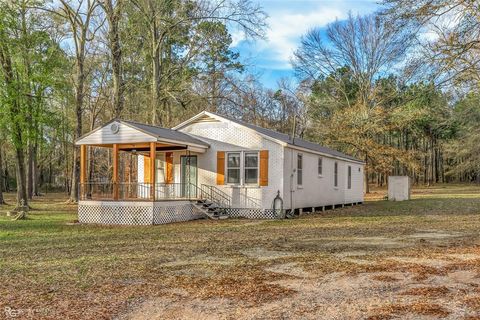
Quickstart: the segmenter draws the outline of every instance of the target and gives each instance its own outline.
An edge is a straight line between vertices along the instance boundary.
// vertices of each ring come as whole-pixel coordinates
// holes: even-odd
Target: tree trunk
[[[368,177],[368,157],[366,153],[365,158],[364,175],[364,185],[365,193],[370,193]]]
[[[38,145],[36,142],[33,148],[32,166],[33,170],[32,179],[33,179],[32,184],[32,190],[33,196],[39,196],[40,194],[39,189],[40,177],[38,163]]]
[[[30,201],[33,197],[33,146],[31,142],[29,142],[28,146],[28,150],[27,171],[27,196]]]
[[[14,95],[13,94],[15,88],[18,94],[18,88],[15,84],[15,80],[14,71],[12,65],[12,61],[8,47],[4,46],[0,42],[0,63],[4,73],[4,81],[7,88],[7,93],[12,94],[12,101],[8,108],[8,115],[12,124],[12,137],[11,135],[15,150],[15,155],[17,164],[16,168],[17,182],[17,205],[28,205],[28,200],[27,196],[24,148],[24,139],[22,129],[22,125],[18,116],[21,112],[21,105],[18,96]]]
[[[24,150],[19,147],[15,147],[16,165],[17,189],[17,206],[24,206],[28,205],[28,202],[26,186],[26,180],[25,163]]]
[[[123,81],[122,58],[122,53],[119,30],[119,23],[121,15],[122,1],[118,0],[115,7],[112,0],[105,0],[105,11],[106,11],[109,24],[109,45],[111,53],[112,64],[113,96],[113,109],[115,118],[120,117],[123,107],[124,102],[123,97],[124,85]]]
[[[82,118],[83,108],[84,86],[85,77],[84,70],[84,64],[81,58],[77,63],[77,71],[76,82],[77,86],[76,91],[75,107],[76,113],[76,126],[75,139],[79,138],[82,134]],[[73,148],[73,157],[72,176],[70,192],[70,202],[78,202],[78,193],[80,158],[80,152],[79,147],[74,145]]]
[[[151,29],[152,43],[152,95],[151,99],[152,115],[152,125],[162,125],[163,116],[163,112],[157,110],[160,100],[160,51],[158,43],[158,39],[159,37],[157,28],[154,22]]]
[[[3,174],[4,174],[3,168],[2,151],[0,148],[0,205],[5,204],[3,193],[4,183],[4,178]]]

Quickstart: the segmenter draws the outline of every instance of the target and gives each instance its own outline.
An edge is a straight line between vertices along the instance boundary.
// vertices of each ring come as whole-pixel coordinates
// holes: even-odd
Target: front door
[[[198,172],[197,167],[197,156],[181,156],[181,183],[182,197],[196,197],[197,173]]]

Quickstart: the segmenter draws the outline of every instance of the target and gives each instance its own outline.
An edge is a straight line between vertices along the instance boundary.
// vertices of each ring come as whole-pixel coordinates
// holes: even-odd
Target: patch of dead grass
[[[389,275],[376,275],[371,278],[374,280],[384,282],[394,282],[401,281],[397,278]]]
[[[439,286],[441,287],[418,287],[409,289],[401,293],[403,295],[421,296],[430,297],[441,297],[447,295],[450,291],[447,287],[443,286]]]
[[[451,312],[437,304],[431,303],[421,302],[410,304],[392,304],[388,305],[375,309],[374,314],[368,317],[367,320],[385,320],[392,319],[396,317],[401,316],[408,314],[414,314],[426,316],[432,316],[438,318],[443,318],[447,317]]]
[[[188,292],[191,296],[203,299],[218,298],[225,298],[243,301],[249,303],[263,303],[294,294],[296,291],[271,282],[294,278],[288,275],[266,271],[255,266],[245,267],[239,266],[236,270],[232,268],[231,272],[226,272],[219,276],[215,276],[207,278],[192,276],[180,276],[176,277],[168,284],[172,287],[181,288]]]
[[[480,311],[480,296],[469,296],[471,297],[466,297],[464,300],[465,304],[470,308],[476,311]]]

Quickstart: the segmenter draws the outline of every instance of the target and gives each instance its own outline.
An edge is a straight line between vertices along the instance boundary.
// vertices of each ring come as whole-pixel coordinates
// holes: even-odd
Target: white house
[[[118,224],[157,224],[189,220],[207,216],[213,218],[225,217],[274,218],[281,216],[279,204],[283,201],[283,210],[287,212],[311,211],[363,203],[363,191],[364,163],[360,160],[337,151],[310,142],[213,113],[203,112],[171,129],[163,128],[121,120],[114,120],[80,138],[76,144],[81,146],[81,160],[79,216],[79,222]],[[112,148],[113,172],[112,182],[87,181],[87,147],[101,147]],[[136,155],[137,161],[128,171],[134,173],[134,182],[121,181],[119,174],[119,155],[124,152]],[[274,199],[278,196],[282,199],[274,205]]]

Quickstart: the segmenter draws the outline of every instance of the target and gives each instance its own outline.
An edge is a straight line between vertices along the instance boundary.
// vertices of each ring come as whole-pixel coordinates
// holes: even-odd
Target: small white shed
[[[410,180],[408,176],[388,176],[388,199],[391,201],[401,201],[410,200]]]

